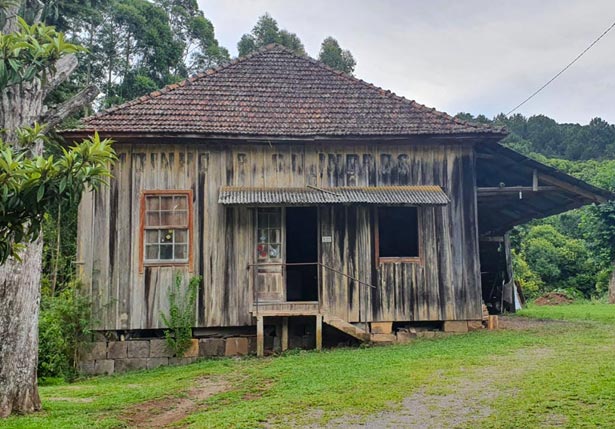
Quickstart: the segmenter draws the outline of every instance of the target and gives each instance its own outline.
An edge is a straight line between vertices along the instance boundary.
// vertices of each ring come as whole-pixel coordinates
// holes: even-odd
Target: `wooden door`
[[[257,300],[260,302],[280,302],[285,300],[284,262],[285,258],[283,221],[284,210],[280,207],[274,207],[272,208],[260,208],[257,210],[256,247],[255,262],[256,260],[256,279],[255,283]]]

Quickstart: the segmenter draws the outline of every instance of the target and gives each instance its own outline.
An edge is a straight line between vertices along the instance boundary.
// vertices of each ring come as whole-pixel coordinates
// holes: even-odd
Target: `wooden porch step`
[[[325,314],[323,317],[323,322],[363,342],[369,342],[371,338],[369,333],[355,326],[340,318],[334,316],[330,316]]]
[[[298,316],[311,316],[319,314],[319,302],[306,301],[306,302],[299,301],[297,302],[261,302],[257,305],[253,305],[251,312],[253,316],[261,316],[270,317],[275,316],[279,317]]]

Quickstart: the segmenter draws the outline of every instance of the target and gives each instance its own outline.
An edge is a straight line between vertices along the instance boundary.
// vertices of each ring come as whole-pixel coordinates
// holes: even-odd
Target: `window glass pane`
[[[188,238],[187,230],[175,230],[175,243],[186,243],[188,242],[187,238]]]
[[[148,260],[158,260],[158,249],[159,249],[158,245],[146,245],[145,250],[145,259]]]
[[[268,218],[267,214],[263,213],[259,211],[258,216],[258,227],[261,228],[266,228],[268,224]]]
[[[159,226],[160,224],[159,212],[147,212],[146,215],[146,226]]]
[[[280,230],[276,229],[273,229],[269,230],[269,243],[279,243],[281,242],[280,235]]]
[[[268,254],[267,249],[267,245],[265,244],[258,244],[257,247],[257,257],[259,261],[262,261],[267,259]]]
[[[173,196],[161,196],[160,199],[160,209],[163,210],[172,210],[174,206],[173,201]]]
[[[174,203],[175,209],[183,210],[186,210],[187,208],[187,197],[185,196],[175,196],[175,205]]]
[[[180,260],[184,260],[188,259],[187,250],[187,245],[183,244],[179,244],[181,245],[175,245],[175,258],[173,259]]]
[[[147,196],[146,199],[146,209],[151,211],[155,211],[159,210],[159,197],[157,196]]]
[[[160,243],[172,243],[173,241],[174,230],[170,229],[168,230],[161,230],[160,233]]]
[[[269,258],[272,259],[276,259],[280,258],[280,245],[278,244],[271,244],[273,245],[269,245]]]
[[[173,245],[171,244],[161,244],[160,247],[160,260],[172,260],[173,258]]]
[[[162,211],[161,213],[160,211],[160,216],[161,220],[160,221],[160,225],[165,226],[171,226],[175,225],[174,220],[174,213],[171,211]]]
[[[157,230],[146,230],[145,233],[145,242],[149,244],[154,243],[158,244],[159,236],[159,231]]]
[[[268,238],[267,235],[267,230],[265,229],[259,229],[258,231],[258,235],[257,239],[259,243],[266,243]]]
[[[188,229],[189,207],[190,202],[185,194],[174,195],[171,193],[167,195],[145,195],[145,229],[143,233],[144,259],[148,261],[167,261],[171,262],[175,260],[184,262],[189,259],[189,233]]]
[[[281,213],[278,209],[276,211],[270,214],[269,217],[269,227],[272,228],[279,228],[281,224]]]

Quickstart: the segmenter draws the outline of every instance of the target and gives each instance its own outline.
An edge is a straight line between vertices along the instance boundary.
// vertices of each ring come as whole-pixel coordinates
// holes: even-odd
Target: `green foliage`
[[[589,206],[515,228],[512,237],[515,250],[515,274],[530,296],[558,288],[575,288],[587,296],[603,296],[608,290],[608,281],[615,259],[615,203],[610,201],[602,204]],[[598,187],[615,191],[615,160],[610,159],[615,153],[615,127],[598,118],[594,118],[588,125],[570,124],[561,124],[541,114],[527,118],[519,114],[508,117],[500,114],[491,120],[482,115],[475,117],[467,113],[459,113],[458,118],[482,123],[504,125],[511,134],[504,140],[504,144],[528,156]],[[543,225],[550,225],[549,235],[544,233]],[[523,244],[529,238],[529,243]]]
[[[318,60],[335,69],[350,75],[353,73],[356,63],[350,51],[342,49],[336,39],[332,37],[328,37],[322,42]]]
[[[28,25],[22,18],[18,18],[19,30],[8,34],[0,34],[0,91],[10,86],[33,80],[34,78],[42,76],[43,80],[48,73],[54,73],[54,64],[61,56],[83,50],[79,46],[66,42],[63,34],[58,32],[52,27],[41,24]]]
[[[19,147],[24,149],[18,150],[0,140],[0,264],[10,256],[18,257],[20,243],[35,240],[39,234],[44,215],[51,207],[61,202],[72,204],[77,203],[86,187],[97,188],[109,177],[108,165],[115,157],[110,140],[101,140],[97,134],[90,138],[67,149],[61,148],[61,156],[32,156],[30,149],[36,141],[46,140],[43,130],[38,124],[34,128],[18,130]]]
[[[558,231],[553,225],[542,223],[530,226],[524,231],[518,231],[519,235],[516,239],[520,244],[519,251],[515,253],[515,268],[519,270],[516,274],[523,287],[527,287],[526,293],[530,297],[534,297],[540,293],[558,288],[563,289],[576,289],[587,297],[596,293],[596,276],[599,271],[591,254],[584,241],[567,236]]]
[[[277,21],[267,13],[260,17],[250,33],[242,35],[237,47],[240,56],[244,56],[256,50],[269,44],[276,43],[281,44],[299,55],[306,55],[305,49],[301,41],[297,35],[286,30],[280,30]]]
[[[612,306],[601,304],[575,304],[563,306],[532,306],[522,311],[518,323],[526,324],[526,318],[563,319],[571,323],[536,323],[531,329],[483,331],[434,339],[418,339],[409,344],[361,349],[340,348],[318,352],[307,351],[272,359],[211,359],[180,367],[167,367],[149,371],[86,379],[71,385],[42,386],[40,390],[46,412],[12,417],[2,422],[6,428],[113,428],[131,426],[125,419],[145,404],[168,400],[170,405],[210,379],[217,383],[228,381],[228,390],[209,397],[202,406],[188,411],[179,425],[203,428],[258,428],[265,422],[271,427],[320,427],[335,426],[330,419],[358,417],[360,422],[382,411],[396,412],[403,400],[416,394],[428,404],[445,395],[454,395],[454,401],[468,401],[469,407],[477,405],[477,397],[488,398],[490,415],[482,415],[470,424],[456,422],[458,427],[487,428],[541,428],[551,426],[574,428],[612,427],[614,421],[615,375],[615,313]],[[456,387],[469,385],[480,390],[465,398],[461,397],[467,389],[456,392]],[[489,395],[495,390],[502,390],[503,395]]]
[[[45,21],[66,32],[69,39],[86,47],[88,51],[79,55],[79,67],[69,81],[49,97],[55,102],[60,102],[76,92],[83,84],[95,83],[102,91],[104,96],[97,102],[96,107],[106,107],[132,99],[174,82],[204,68],[221,65],[229,61],[229,52],[216,41],[213,25],[200,10],[196,0],[90,0],[77,2],[66,0],[52,0],[46,2],[43,14]]]
[[[201,277],[197,276],[191,278],[184,290],[184,283],[182,274],[178,271],[175,276],[174,282],[170,289],[168,294],[169,300],[169,314],[160,313],[163,322],[167,328],[164,332],[168,348],[178,357],[183,357],[184,353],[188,350],[191,344],[192,336],[192,328],[195,323],[195,313],[196,299]]]
[[[80,283],[72,283],[55,297],[43,292],[39,320],[39,347],[38,376],[43,378],[54,377],[62,377],[69,380],[75,377],[77,373],[76,368],[79,358],[79,353],[83,348],[88,339],[90,333],[89,329],[91,314],[91,308],[89,300],[79,293]]]

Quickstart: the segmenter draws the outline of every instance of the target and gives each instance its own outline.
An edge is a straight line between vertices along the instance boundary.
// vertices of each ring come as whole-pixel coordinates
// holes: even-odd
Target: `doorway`
[[[316,207],[286,207],[286,263],[291,264],[311,263],[311,265],[290,265],[286,267],[286,301],[318,301],[318,266],[314,263],[318,262],[318,219]]]

